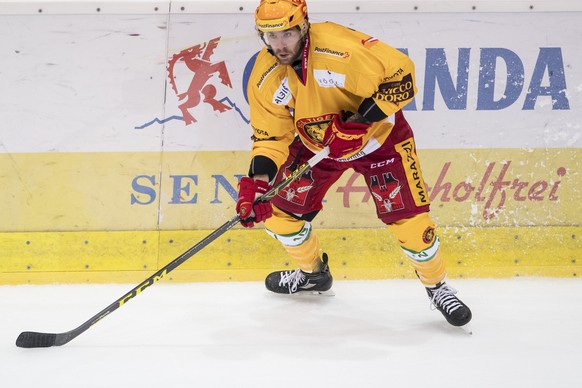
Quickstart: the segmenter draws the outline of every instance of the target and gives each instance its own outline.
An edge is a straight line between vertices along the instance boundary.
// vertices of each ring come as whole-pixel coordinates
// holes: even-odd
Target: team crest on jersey
[[[333,115],[329,114],[324,115],[316,117],[299,119],[296,123],[297,130],[303,137],[307,139],[313,144],[318,146],[322,145],[323,140],[325,132],[330,124],[332,120]]]
[[[308,171],[299,178],[295,180],[288,186],[277,194],[286,200],[294,204],[301,206],[305,205],[306,199],[309,191],[313,186],[314,180],[312,177],[312,171]],[[282,178],[283,180],[287,178],[287,176],[291,175],[293,171],[288,166],[284,169]]]
[[[392,176],[392,173],[383,173],[381,177],[375,175],[370,177],[370,188],[376,203],[379,214],[384,214],[404,209],[404,205],[401,192],[401,186],[399,181]]]

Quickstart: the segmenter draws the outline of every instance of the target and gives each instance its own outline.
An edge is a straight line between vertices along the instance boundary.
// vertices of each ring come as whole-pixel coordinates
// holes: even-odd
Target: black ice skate
[[[431,300],[431,307],[433,306],[440,311],[449,323],[454,326],[463,326],[469,323],[472,318],[471,310],[460,300],[454,295],[458,291],[444,283],[439,283],[436,287],[432,288],[426,287],[428,295]]]
[[[269,274],[265,280],[266,288],[270,291],[281,294],[320,294],[333,295],[333,291],[330,291],[333,281],[329,268],[327,254],[323,253],[322,258],[323,263],[320,272],[314,273],[308,273],[298,269],[290,271],[279,271]]]

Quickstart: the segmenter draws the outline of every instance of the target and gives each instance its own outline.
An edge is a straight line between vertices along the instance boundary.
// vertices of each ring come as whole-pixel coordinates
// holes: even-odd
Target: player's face
[[[301,53],[302,39],[301,32],[296,28],[292,28],[283,31],[269,32],[264,35],[266,43],[270,46],[279,62],[287,66],[300,57]]]

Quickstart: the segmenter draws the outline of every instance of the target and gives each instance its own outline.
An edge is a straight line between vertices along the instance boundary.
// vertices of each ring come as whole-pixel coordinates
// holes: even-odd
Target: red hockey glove
[[[369,124],[350,122],[344,122],[340,115],[338,114],[333,115],[332,121],[329,125],[324,135],[323,144],[329,146],[330,152],[329,156],[332,158],[341,158],[350,154],[359,149],[362,145],[362,139],[370,126]]]
[[[250,228],[254,227],[254,222],[261,222],[272,216],[272,208],[270,202],[265,202],[263,201],[255,203],[255,199],[269,191],[271,187],[267,182],[260,180],[255,180],[249,177],[243,177],[240,181],[238,187],[238,199],[236,207],[237,214],[239,214],[242,226]]]

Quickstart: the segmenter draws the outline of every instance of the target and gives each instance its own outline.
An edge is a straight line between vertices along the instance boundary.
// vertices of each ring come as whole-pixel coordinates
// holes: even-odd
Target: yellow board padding
[[[248,172],[250,151],[190,151],[183,152],[22,153],[0,154],[0,225],[0,232],[140,230],[213,230],[235,214],[237,180]],[[477,227],[536,226],[559,226],[582,225],[582,164],[582,152],[577,148],[499,149],[418,149],[434,221],[439,225],[469,225]],[[364,177],[348,170],[327,193],[323,210],[316,219],[317,227],[324,229],[375,228],[381,225],[377,219],[373,196],[369,194]]]
[[[139,283],[209,234],[209,231],[161,231],[0,233],[0,284],[95,283]],[[518,276],[576,277],[582,274],[582,227],[459,228],[445,228],[440,230],[442,256],[446,262],[449,278],[502,278]],[[229,231],[165,277],[166,281],[189,282],[236,281],[261,281],[270,271],[295,268],[282,247],[261,229]],[[331,271],[336,279],[372,279],[415,278],[414,273],[390,231],[385,228],[372,229],[321,229],[317,231],[323,248],[329,254]]]
[[[130,195],[132,178],[141,175],[152,176],[158,186],[161,167],[161,154],[153,152],[85,153],[51,153],[22,153],[0,154],[0,187],[10,189],[0,190],[0,231],[72,231],[95,230],[153,230],[157,229],[159,201],[151,206],[132,207]]]
[[[44,232],[22,233],[0,233],[0,272],[52,272],[97,271],[123,271],[156,270],[158,263],[157,259],[159,243],[159,232],[153,232],[132,231],[130,232]]]

